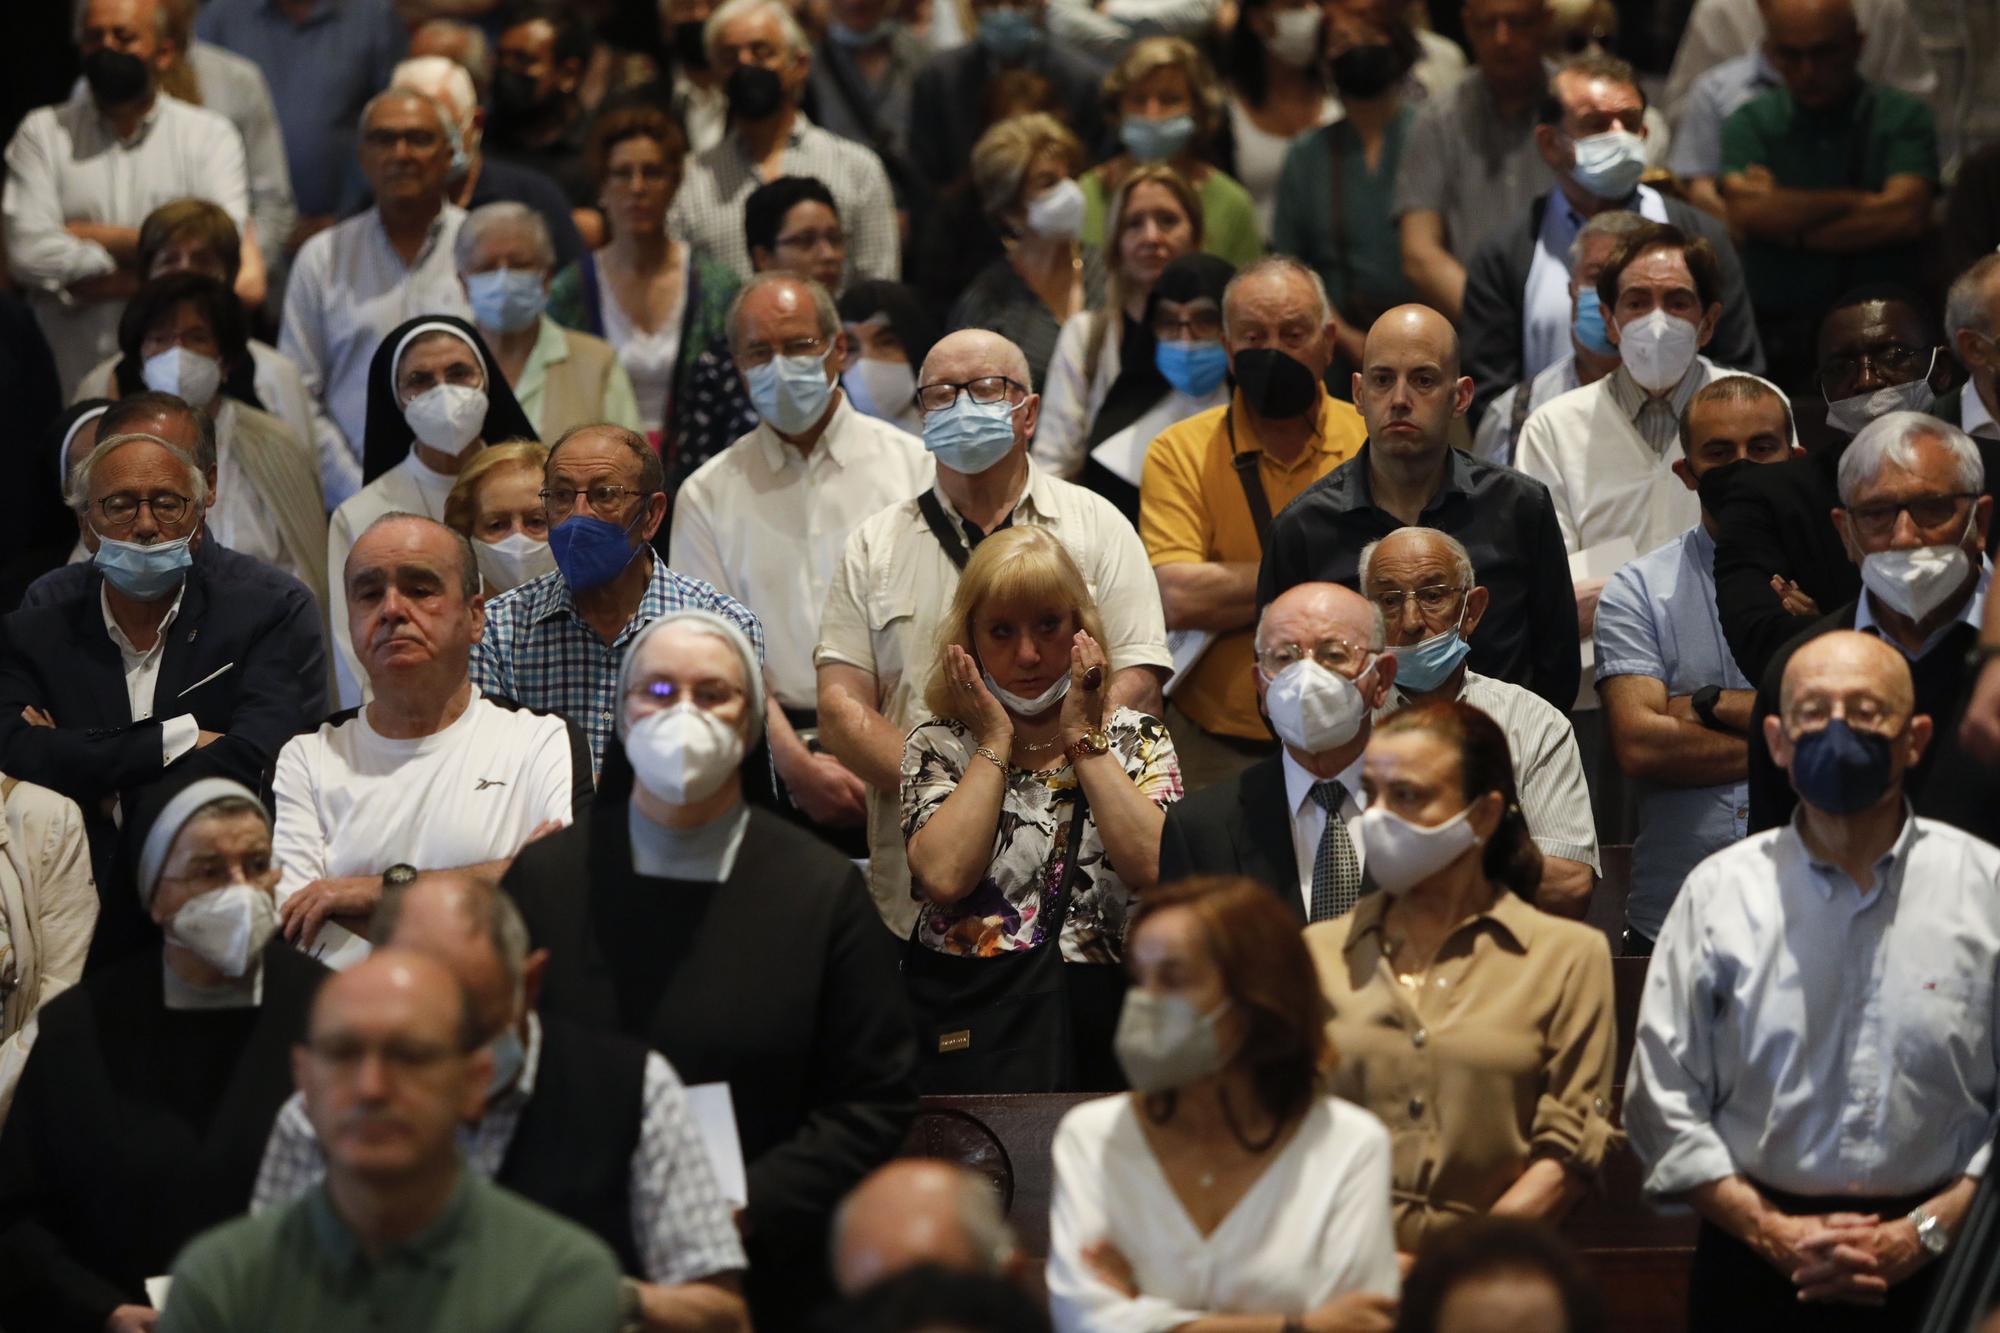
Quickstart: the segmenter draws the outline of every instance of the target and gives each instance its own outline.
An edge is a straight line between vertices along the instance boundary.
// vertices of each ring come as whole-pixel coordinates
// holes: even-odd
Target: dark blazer
[[[941,188],[968,173],[972,148],[985,127],[985,99],[992,81],[1003,73],[976,41],[937,53],[918,74],[911,96],[911,115],[908,142],[912,165],[933,188]],[[1094,158],[1104,146],[1099,91],[1102,70],[1048,39],[1025,57],[1020,67],[1047,79],[1063,109],[1062,119]]]
[[[1476,387],[1469,420],[1476,424],[1493,399],[1523,380],[1522,326],[1526,287],[1539,232],[1551,196],[1543,195],[1519,223],[1491,234],[1469,261],[1461,327],[1463,334],[1462,367]],[[1703,210],[1669,197],[1663,198],[1669,222],[1684,231],[1707,238],[1717,251],[1722,271],[1722,314],[1704,354],[1719,367],[1761,373],[1766,366],[1740,261],[1724,225]]]
[[[1164,883],[1196,875],[1243,875],[1267,886],[1304,924],[1306,915],[1299,887],[1299,873],[1290,822],[1282,753],[1262,759],[1235,776],[1195,792],[1167,808],[1160,849],[1160,879]]]
[[[180,1248],[201,1232],[245,1211],[275,1114],[293,1090],[289,1049],[304,1033],[306,1013],[326,969],[278,939],[266,949],[262,1004],[251,1010],[168,1011],[162,1001],[162,961],[157,931],[152,950],[87,977],[40,1011],[39,1032],[0,1139],[0,1306],[8,1328],[49,1333],[97,1333],[116,1304],[145,1304],[144,1279],[167,1273]]]

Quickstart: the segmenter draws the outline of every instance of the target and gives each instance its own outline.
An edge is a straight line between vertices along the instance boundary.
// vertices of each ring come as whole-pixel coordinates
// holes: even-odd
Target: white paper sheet
[[[1569,566],[1573,584],[1596,579],[1607,579],[1621,567],[1637,557],[1638,551],[1632,537],[1620,536],[1569,555]],[[1586,710],[1598,708],[1599,702],[1594,680],[1594,636],[1582,636],[1579,648],[1581,673],[1574,708]]]
[[[144,1285],[149,1303],[155,1310],[164,1311],[171,1283],[169,1275],[147,1278]]]
[[[747,1203],[747,1178],[730,1089],[726,1083],[710,1083],[686,1087],[689,1104],[723,1197],[734,1206],[741,1207]]]
[[[1173,673],[1163,690],[1164,695],[1171,696],[1187,673],[1204,654],[1214,641],[1215,636],[1212,632],[1194,629],[1168,631],[1166,638],[1173,664]]]

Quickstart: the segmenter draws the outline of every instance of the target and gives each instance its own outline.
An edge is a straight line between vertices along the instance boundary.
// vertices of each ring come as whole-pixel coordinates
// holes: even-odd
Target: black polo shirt
[[[1566,712],[1575,702],[1580,672],[1579,633],[1567,556],[1549,492],[1541,483],[1511,469],[1488,464],[1454,448],[1448,452],[1443,483],[1421,511],[1421,525],[1445,532],[1467,547],[1478,583],[1490,589],[1490,604],[1471,640],[1470,669],[1529,689]],[[1373,503],[1368,445],[1297,497],[1275,518],[1259,574],[1257,597],[1259,611],[1282,591],[1304,581],[1329,581],[1355,587],[1361,549],[1405,525]]]

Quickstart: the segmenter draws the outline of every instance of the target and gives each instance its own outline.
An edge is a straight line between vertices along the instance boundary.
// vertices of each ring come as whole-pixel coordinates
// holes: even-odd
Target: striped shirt
[[[753,612],[705,582],[681,576],[649,552],[653,572],[637,612],[608,646],[577,611],[568,585],[559,571],[543,575],[506,592],[488,604],[484,633],[474,648],[469,674],[482,691],[514,700],[534,709],[558,713],[577,723],[589,739],[594,768],[600,772],[615,725],[617,680],[625,649],[650,622],[668,613],[693,609],[712,611],[733,621],[748,635],[762,662],[765,646],[761,624]]]
[[[897,280],[900,276],[900,247],[893,195],[884,166],[873,151],[813,125],[802,113],[796,113],[777,174],[819,179],[833,195],[847,244],[847,284],[869,279]],[[710,257],[747,279],[753,273],[744,226],[744,202],[765,180],[734,132],[694,158],[667,219],[673,234],[706,252]]]

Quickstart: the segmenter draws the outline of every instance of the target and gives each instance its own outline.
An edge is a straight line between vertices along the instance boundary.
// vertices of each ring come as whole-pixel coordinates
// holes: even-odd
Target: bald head
[[[1309,581],[1288,589],[1267,605],[1259,620],[1255,642],[1259,651],[1287,642],[1307,647],[1331,636],[1379,651],[1385,646],[1383,624],[1372,603],[1353,590],[1339,584]]]
[[[947,335],[936,343],[925,360],[919,378],[920,385],[941,382],[963,383],[984,376],[1003,375],[1030,390],[1034,389],[1026,356],[1016,344],[1002,335],[985,329],[963,329]]]
[[[1916,712],[1909,665],[1901,653],[1878,637],[1851,631],[1838,631],[1814,638],[1795,652],[1787,664],[1781,688],[1781,715],[1764,719],[1764,737],[1774,762],[1788,772],[1803,804],[1823,818],[1866,817],[1902,799],[1904,775],[1919,762],[1932,734],[1932,719]],[[1845,739],[1827,733],[1837,720],[1855,735]],[[1800,766],[1807,747],[1816,747],[1807,764]]]
[[[1449,321],[1428,306],[1409,304],[1390,309],[1373,324],[1366,338],[1362,368],[1352,376],[1353,399],[1368,428],[1371,450],[1420,466],[1443,463],[1453,421],[1470,409],[1473,381],[1460,375],[1460,349],[1457,335]]]
[[[493,880],[463,869],[426,872],[406,887],[387,889],[370,923],[369,937],[393,947],[418,952],[447,966],[474,1006],[474,1024],[486,1038],[521,1020],[529,1003],[526,993],[529,968],[528,933],[518,910]]]
[[[1449,378],[1456,378],[1460,367],[1460,342],[1453,325],[1439,312],[1425,305],[1412,303],[1396,307],[1379,317],[1367,332],[1364,350],[1364,367],[1375,363],[1378,355],[1385,357],[1409,350],[1417,351],[1439,367]]]
[[[1383,616],[1390,647],[1405,648],[1454,629],[1468,641],[1488,607],[1488,591],[1476,585],[1476,576],[1468,552],[1455,538],[1434,528],[1406,526],[1362,549],[1356,577],[1362,592]],[[1449,675],[1444,683],[1455,684]]]
[[[1001,1275],[1016,1257],[1015,1239],[1001,1214],[997,1193],[988,1182],[960,1166],[940,1160],[904,1158],[872,1172],[844,1201],[835,1220],[833,1266],[837,1284],[843,1296],[852,1296],[902,1271],[923,1265],[988,1275]]]
[[[1816,637],[1796,651],[1787,664],[1781,687],[1781,707],[1789,718],[1796,704],[1815,697],[1834,698],[1852,695],[1870,697],[1899,716],[1908,716],[1914,706],[1913,684],[1906,657],[1881,638],[1847,629]]]

